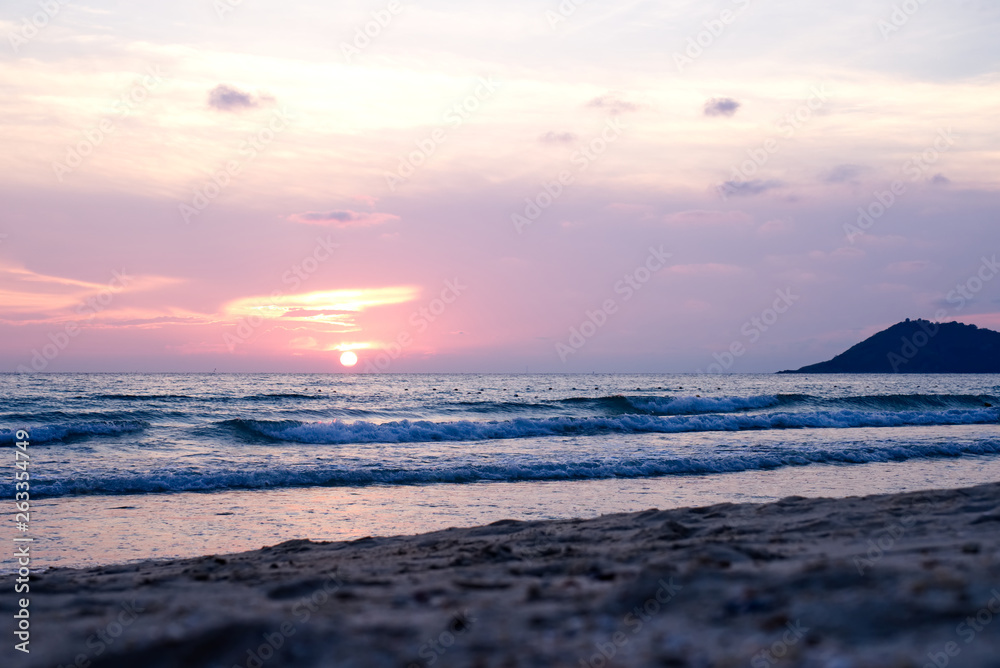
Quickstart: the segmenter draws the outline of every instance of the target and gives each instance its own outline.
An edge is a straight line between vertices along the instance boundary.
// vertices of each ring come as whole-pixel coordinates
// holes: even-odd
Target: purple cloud
[[[222,111],[238,111],[258,107],[262,101],[270,101],[274,98],[267,96],[255,96],[225,84],[220,84],[209,92],[208,104],[211,108]]]
[[[553,131],[549,131],[540,137],[539,140],[544,143],[570,143],[576,141],[579,136],[570,132],[564,132],[558,133]]]
[[[704,115],[709,116],[724,116],[729,117],[733,116],[741,105],[740,102],[732,98],[712,98],[705,103],[704,108]]]

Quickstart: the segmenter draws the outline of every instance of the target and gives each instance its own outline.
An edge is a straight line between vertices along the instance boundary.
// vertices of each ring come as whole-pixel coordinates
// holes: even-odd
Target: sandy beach
[[[292,541],[255,551],[165,562],[146,562],[81,570],[52,569],[31,579],[31,659],[14,651],[16,665],[51,666],[406,666],[834,666],[1000,666],[1000,531],[1000,483],[964,489],[829,500],[792,497],[768,505],[734,505],[610,515],[588,520],[525,522],[507,520],[480,527],[445,530],[429,534],[327,543]],[[13,596],[0,598],[8,621],[16,609]],[[13,577],[5,577],[3,587],[13,591]]]

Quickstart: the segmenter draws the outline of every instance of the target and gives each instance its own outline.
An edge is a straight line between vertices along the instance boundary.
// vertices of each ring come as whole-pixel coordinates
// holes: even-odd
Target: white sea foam
[[[33,494],[37,496],[68,496],[86,494],[120,495],[169,492],[328,486],[359,486],[379,484],[471,483],[489,481],[544,481],[585,479],[653,477],[671,475],[700,475],[818,464],[859,464],[920,459],[949,458],[968,455],[994,455],[1000,453],[1000,439],[953,444],[934,443],[907,445],[898,444],[879,448],[860,446],[773,449],[765,452],[725,452],[687,457],[658,456],[642,459],[587,458],[581,461],[551,461],[526,458],[512,458],[501,463],[477,465],[454,462],[421,466],[416,464],[379,468],[368,466],[326,466],[307,469],[273,467],[201,472],[175,470],[123,475],[80,476],[69,479],[47,481],[44,476],[33,481]]]
[[[577,418],[521,418],[504,421],[462,421],[440,422],[404,420],[379,424],[365,421],[297,422],[274,422],[251,420],[232,420],[229,424],[249,433],[281,441],[320,444],[433,442],[438,441],[471,441],[569,435],[590,435],[604,433],[669,433],[813,428],[843,428],[981,424],[998,421],[998,410],[991,408],[927,411],[870,411],[846,409],[808,412],[779,412],[755,414],[737,413],[664,416],[644,415],[623,415],[615,417]]]

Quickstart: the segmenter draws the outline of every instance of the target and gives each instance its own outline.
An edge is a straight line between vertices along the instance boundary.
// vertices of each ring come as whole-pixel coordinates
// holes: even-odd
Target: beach
[[[999,387],[991,375],[860,375],[512,374],[371,375],[279,374],[0,374],[0,444],[13,456],[16,429],[28,435],[33,568],[92,566],[245,551],[290,540],[343,541],[484,525],[501,519],[554,520],[727,503],[768,503],[790,495],[831,498],[967,487],[1000,480]],[[10,478],[0,484],[6,499],[25,491]],[[10,560],[0,565],[0,575],[18,566]]]
[[[963,489],[834,499],[791,497],[769,504],[731,504],[608,515],[588,520],[514,521],[414,535],[325,543],[295,540],[252,552],[75,569],[52,569],[33,575],[30,585],[31,665],[124,666],[606,666],[999,666],[1000,638],[994,618],[1000,611],[1000,483]],[[15,610],[13,597],[2,597],[3,614],[9,621]],[[13,590],[14,576],[5,576],[3,588]]]

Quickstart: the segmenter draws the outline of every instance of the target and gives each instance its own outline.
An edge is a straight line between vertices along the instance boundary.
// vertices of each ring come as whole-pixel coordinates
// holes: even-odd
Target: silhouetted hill
[[[925,320],[907,320],[876,334],[830,360],[781,373],[1000,373],[1000,332],[955,322],[947,323],[935,323]]]

